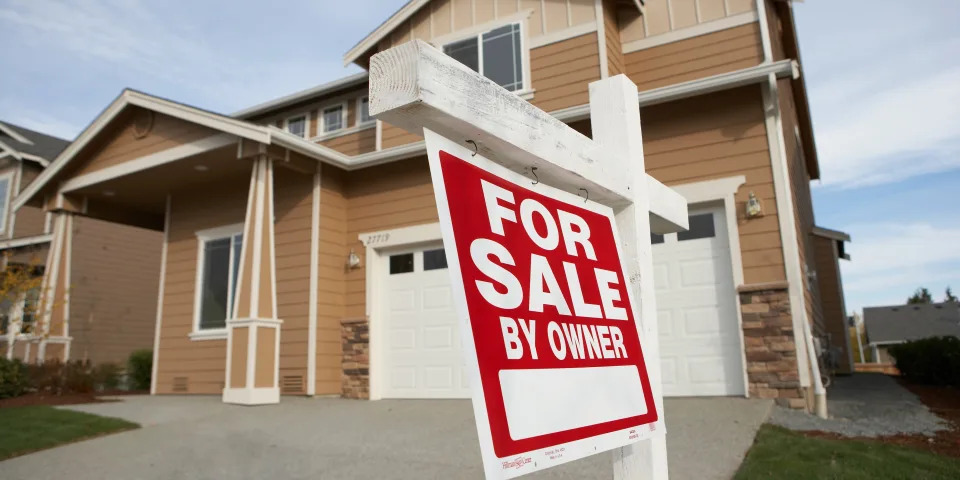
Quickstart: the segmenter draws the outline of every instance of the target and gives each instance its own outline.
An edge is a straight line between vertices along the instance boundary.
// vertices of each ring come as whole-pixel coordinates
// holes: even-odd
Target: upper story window
[[[369,101],[368,97],[363,97],[358,100],[357,110],[358,114],[357,119],[357,125],[371,122],[374,120],[369,114]]]
[[[305,114],[289,118],[286,121],[286,130],[292,134],[300,137],[305,138],[307,134],[307,117]]]
[[[226,322],[231,316],[237,285],[237,278],[243,240],[242,225],[207,233],[199,237],[200,245],[200,257],[198,261],[197,309],[196,316],[195,331],[212,330],[223,330],[226,326]]]
[[[11,190],[13,172],[11,172],[0,176],[0,233],[4,233],[6,232],[9,215],[8,209],[9,211],[10,198],[13,192]]]
[[[322,109],[321,113],[322,125],[322,132],[327,133],[342,129],[345,125],[344,116],[344,110],[343,105],[337,105]]]
[[[517,91],[523,89],[522,49],[520,24],[514,23],[488,31],[477,36],[451,43],[444,46],[443,51],[448,55],[474,70],[482,74],[510,91]]]

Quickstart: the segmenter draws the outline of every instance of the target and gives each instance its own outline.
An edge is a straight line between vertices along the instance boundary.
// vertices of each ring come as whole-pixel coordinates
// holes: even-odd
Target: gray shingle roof
[[[863,312],[869,343],[895,342],[925,338],[935,336],[955,336],[960,337],[960,306],[956,303],[938,303],[864,308]]]
[[[25,153],[38,156],[48,161],[52,161],[71,141],[38,132],[6,122],[0,122],[6,127],[11,129],[23,137],[29,140],[32,144],[22,142],[0,130],[0,141],[21,153]]]

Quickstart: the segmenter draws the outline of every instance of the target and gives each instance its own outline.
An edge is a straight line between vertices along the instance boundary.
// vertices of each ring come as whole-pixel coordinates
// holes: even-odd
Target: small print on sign
[[[532,189],[530,180],[478,156],[464,155],[463,148],[429,131],[425,133],[448,261],[461,318],[467,364],[473,367],[474,404],[487,476],[511,477],[652,437],[651,429],[640,435],[636,427],[659,421],[645,365],[611,209],[542,184]],[[494,464],[501,472],[491,475]]]

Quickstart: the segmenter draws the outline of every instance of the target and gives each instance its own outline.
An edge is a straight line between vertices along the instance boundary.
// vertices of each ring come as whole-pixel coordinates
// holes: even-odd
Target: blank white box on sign
[[[546,369],[499,370],[499,379],[503,396],[509,432],[512,439],[518,440],[573,429],[646,414],[647,409],[638,368],[632,364],[622,366]]]

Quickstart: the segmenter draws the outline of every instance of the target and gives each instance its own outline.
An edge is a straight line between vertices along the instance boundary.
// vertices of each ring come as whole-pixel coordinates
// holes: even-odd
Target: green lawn
[[[0,460],[51,447],[109,433],[138,428],[137,424],[114,418],[103,417],[90,414],[57,409],[47,406],[4,407],[0,411]]]
[[[764,425],[760,430],[753,445],[736,476],[735,480],[766,479],[842,479],[846,480],[923,479],[960,479],[960,460],[933,454],[911,448],[866,441],[811,438],[779,427]]]

